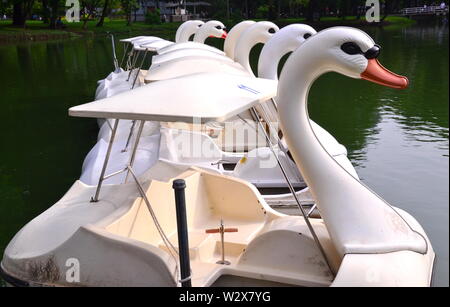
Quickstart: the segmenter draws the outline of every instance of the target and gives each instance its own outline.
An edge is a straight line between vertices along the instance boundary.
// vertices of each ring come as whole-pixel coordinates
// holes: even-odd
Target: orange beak
[[[220,37],[221,39],[226,39],[228,35],[226,31],[222,31],[225,33]],[[213,38],[220,38],[218,37],[216,37],[218,36],[211,35],[208,37]]]
[[[385,68],[379,63],[377,59],[368,59],[368,65],[365,71],[361,74],[361,78],[365,80],[389,87],[397,89],[404,89],[408,87],[409,83],[408,79],[406,77],[398,75],[390,71]]]

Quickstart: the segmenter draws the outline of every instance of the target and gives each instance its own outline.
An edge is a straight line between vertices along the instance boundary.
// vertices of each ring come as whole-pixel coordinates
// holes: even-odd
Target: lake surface
[[[437,254],[434,282],[435,286],[448,286],[449,282],[449,149],[448,28],[437,26],[412,26],[404,28],[367,29],[375,40],[383,47],[380,61],[391,70],[409,77],[411,85],[408,90],[398,91],[333,74],[324,75],[314,84],[310,97],[310,116],[330,132],[348,149],[350,157],[363,181],[392,204],[409,212],[423,225]],[[93,100],[97,80],[104,78],[112,69],[110,41],[105,38],[64,41],[0,46],[0,66],[4,72],[0,76],[0,254],[17,231],[30,220],[58,201],[79,176],[84,157],[95,143],[98,129],[95,120],[68,117],[67,108]]]

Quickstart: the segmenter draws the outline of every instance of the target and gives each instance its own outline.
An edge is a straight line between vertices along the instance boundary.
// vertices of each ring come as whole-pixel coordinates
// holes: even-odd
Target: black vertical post
[[[191,287],[190,270],[189,244],[188,240],[187,219],[186,215],[185,192],[186,185],[184,180],[180,179],[173,182],[173,188],[175,193],[176,211],[177,222],[178,238],[179,253],[180,263],[181,283],[182,287]]]

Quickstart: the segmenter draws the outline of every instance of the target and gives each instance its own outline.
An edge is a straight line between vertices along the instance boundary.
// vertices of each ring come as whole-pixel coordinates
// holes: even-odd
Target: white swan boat
[[[180,44],[189,41],[190,37],[195,34],[205,23],[203,21],[195,20],[185,22],[176,30],[175,42],[168,41],[154,36],[139,36],[120,40],[124,45],[124,54],[121,63],[122,65],[126,58],[126,65],[127,69],[123,70],[119,65],[115,55],[115,48],[113,42],[114,62],[115,70],[109,74],[106,78],[98,81],[98,85],[96,91],[96,99],[107,97],[115,93],[131,89],[136,81],[140,81],[140,79],[135,80],[136,77],[131,78],[131,73],[134,70],[136,63],[141,55],[146,53],[149,48],[142,48],[141,45],[158,45],[159,47],[172,45],[173,44]],[[145,59],[145,54],[142,58]]]
[[[218,170],[223,173],[247,180],[261,188],[275,188],[286,187],[285,181],[269,149],[263,134],[248,111],[232,121],[231,131],[241,130],[243,136],[250,130],[249,135],[255,135],[254,130],[259,131],[259,135],[251,140],[245,137],[243,144],[237,145],[231,133],[231,142],[227,143],[219,140],[227,140],[227,136],[213,138],[209,135],[178,129],[191,127],[170,124],[162,129],[162,139],[159,135],[159,127],[148,122],[143,133],[142,150],[138,152],[136,170],[140,174],[150,167],[159,159],[189,166],[194,165],[208,169]],[[259,22],[245,21],[235,26],[230,32],[225,42],[224,50],[230,55],[235,55],[239,62],[230,66],[235,70],[224,70],[223,68],[230,67],[226,61],[224,65],[220,65],[220,58],[195,57],[188,55],[184,57],[180,54],[180,61],[171,61],[175,66],[164,64],[155,65],[159,70],[153,71],[154,64],[148,71],[146,80],[154,81],[182,76],[198,72],[212,72],[217,71],[245,75],[253,75],[249,62],[250,51],[258,43],[266,43],[262,51],[259,63],[261,77],[277,79],[278,63],[284,55],[295,50],[308,37],[316,33],[311,27],[304,25],[291,25],[279,31],[277,26],[269,22]],[[95,184],[98,180],[111,131],[111,124],[105,124],[100,130],[98,143],[88,155],[83,166],[81,180],[88,184]],[[130,153],[123,150],[129,142],[130,127],[137,129],[131,122],[121,121],[116,137],[118,141],[112,151],[110,167],[111,171],[116,171],[124,167]],[[317,134],[329,153],[342,165],[357,178],[357,174],[347,157],[345,147],[341,145],[326,131],[316,124],[312,123]],[[292,199],[287,195],[280,194],[265,196],[277,205],[292,203]],[[303,179],[298,172],[290,171],[290,177],[296,187],[304,187]],[[277,152],[288,169],[292,169],[292,161],[285,152]],[[196,153],[180,151],[178,147],[188,148],[197,147],[210,149]],[[109,184],[123,182],[123,178],[119,176],[108,179]],[[230,54],[233,44],[229,40],[236,41],[235,52]],[[261,161],[266,161],[266,168],[258,167]],[[215,130],[221,130],[220,125],[215,125]],[[129,99],[133,99],[134,93],[130,93]],[[277,120],[276,112],[271,118]],[[206,25],[201,30],[208,31]],[[242,150],[251,148],[248,153]],[[157,73],[163,71],[163,77]],[[242,152],[234,152],[239,148]]]
[[[337,27],[325,30],[312,37],[292,54],[278,81],[217,73],[202,73],[154,83],[134,90],[140,98],[131,102],[123,99],[121,95],[71,108],[68,113],[73,116],[115,119],[114,132],[119,120],[137,120],[143,128],[144,121],[190,122],[194,116],[201,118],[201,122],[226,120],[245,110],[276,96],[282,129],[294,159],[316,200],[321,217],[311,218],[300,205],[302,216],[286,216],[271,209],[253,185],[239,179],[194,168],[183,170],[158,165],[141,176],[135,175],[133,157],[124,170],[129,176],[128,183],[107,185],[89,186],[77,181],[62,199],[19,231],[6,248],[1,264],[1,273],[9,283],[20,285],[99,286],[211,286],[223,276],[250,278],[256,286],[260,280],[303,286],[429,286],[435,257],[431,244],[420,224],[405,211],[391,206],[341,167],[325,150],[312,129],[307,110],[307,96],[312,83],[322,74],[331,71],[395,88],[407,88],[408,80],[385,69],[376,60],[381,48],[363,31],[345,27]],[[185,180],[173,182],[177,190],[186,183],[185,200],[186,220],[176,208],[183,208],[179,193],[175,199],[172,184],[174,177]],[[182,87],[189,95],[173,95],[173,86]],[[115,175],[102,172],[102,179]],[[186,97],[193,100],[191,105],[185,105]],[[226,89],[223,94],[217,95],[219,89]],[[139,145],[135,142],[133,156]]]

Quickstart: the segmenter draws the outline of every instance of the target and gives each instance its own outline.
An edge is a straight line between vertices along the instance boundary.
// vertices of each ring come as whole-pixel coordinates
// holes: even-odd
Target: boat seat
[[[214,234],[206,234],[205,230],[211,228],[219,228],[221,218],[226,227],[238,228],[239,232],[225,234],[226,249],[231,253],[241,253],[245,247],[263,227],[266,217],[266,213],[258,198],[254,187],[237,179],[200,171],[195,169],[186,172],[179,177],[186,181],[186,206],[191,257],[203,261],[215,259],[220,251],[220,235]],[[142,198],[138,198],[129,211],[107,227],[108,231],[133,239],[142,241],[167,251],[166,247],[161,239],[146,205]],[[158,219],[159,223],[173,245],[177,247],[178,243],[177,236],[174,192],[172,188],[172,182],[163,182],[153,181],[147,191],[147,196]]]

